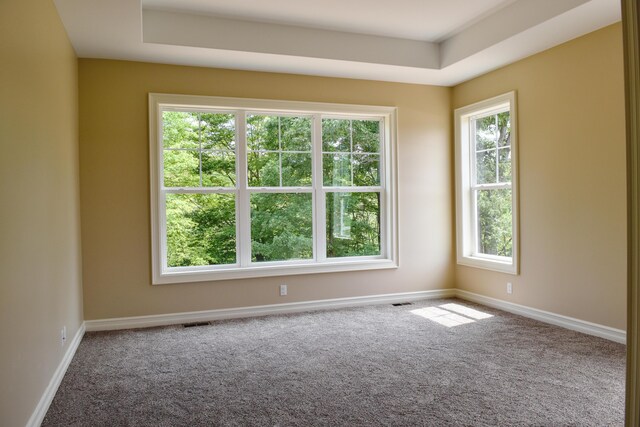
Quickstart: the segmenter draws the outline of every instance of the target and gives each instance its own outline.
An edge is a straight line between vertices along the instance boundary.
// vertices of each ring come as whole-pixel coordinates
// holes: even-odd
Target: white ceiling
[[[483,17],[516,0],[396,0],[392,2],[364,0],[323,0],[322,2],[310,0],[271,0],[267,1],[245,0],[185,0],[178,2],[174,0],[142,0],[143,7],[153,9],[174,10],[279,24],[286,24],[312,28],[435,42],[459,30],[479,17]]]
[[[268,0],[128,0],[54,0],[78,57],[117,59],[225,68],[441,85],[453,85],[620,20],[619,0],[397,0],[390,2],[363,0]]]

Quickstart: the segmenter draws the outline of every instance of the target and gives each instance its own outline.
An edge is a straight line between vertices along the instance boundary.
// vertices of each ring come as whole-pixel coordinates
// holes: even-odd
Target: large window
[[[517,181],[517,160],[515,100],[515,93],[511,92],[507,94],[455,110],[456,153],[457,229],[457,260],[459,264],[518,274]]]
[[[395,108],[358,106],[150,94],[150,142],[151,164],[153,284],[348,270],[392,268],[397,266],[394,151]]]

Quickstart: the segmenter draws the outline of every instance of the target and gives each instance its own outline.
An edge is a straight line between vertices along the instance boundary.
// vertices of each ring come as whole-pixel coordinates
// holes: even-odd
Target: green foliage
[[[235,187],[235,116],[230,114],[164,111],[163,116],[163,132],[164,186],[169,187]]]
[[[163,146],[165,149],[172,148],[182,148],[199,149],[199,126],[198,113],[167,111],[163,111]]]
[[[351,184],[352,165],[351,160],[351,154],[337,153],[325,154],[323,156],[323,182],[325,186],[350,186]]]
[[[235,130],[235,116],[231,114],[168,111],[163,113],[163,132],[164,186],[169,187],[236,187]],[[230,264],[236,263],[236,194],[207,194],[169,193],[166,202],[168,267]],[[312,185],[311,119],[307,117],[248,115],[247,120],[247,177],[249,187],[308,187]],[[313,193],[252,193],[250,197],[252,261],[258,262],[313,258]],[[324,183],[328,186],[378,186],[380,181],[380,125],[378,121],[330,119],[323,119]],[[327,257],[338,257],[380,254],[380,194],[376,192],[362,193],[327,193]]]
[[[248,181],[250,187],[271,187],[286,186],[311,186],[312,180],[311,131],[311,119],[303,117],[289,117],[252,115],[247,118],[247,141],[249,150],[247,155],[248,169]]]
[[[313,257],[313,248],[312,193],[260,193],[251,195],[251,219],[252,253],[253,261],[273,261],[293,259],[308,259]]]
[[[199,152],[196,150],[165,150],[163,155],[164,159],[164,183],[165,187],[200,187],[199,157]]]
[[[351,120],[329,119],[322,119],[323,147],[323,152],[351,152]]]
[[[210,152],[202,151],[201,157],[202,187],[235,187],[236,180],[235,161],[235,154],[232,152]]]
[[[496,255],[508,257],[512,257],[512,218],[511,189],[500,189],[498,190],[482,190],[478,191],[477,199],[478,219],[480,243],[479,252],[485,254]]]
[[[286,187],[289,186],[293,186],[308,187],[312,185],[312,158],[311,153],[285,153],[280,154],[282,155],[282,185]]]
[[[163,116],[163,134],[164,186],[169,187],[235,187],[235,117],[230,114],[164,111]],[[167,194],[166,203],[167,231],[167,264],[172,267],[223,264],[236,263],[235,197],[231,194]]]
[[[327,257],[337,257],[375,255],[380,255],[380,193],[327,193],[326,197],[327,247]]]
[[[511,132],[509,112],[501,113],[487,116],[476,119],[475,124],[476,172],[476,184],[491,184],[510,183],[512,179],[511,160]],[[479,246],[478,251],[483,254],[511,257],[513,252],[512,241],[512,194],[511,189],[484,189],[477,191],[476,201],[477,207]]]
[[[331,119],[322,119],[323,139],[323,182],[325,186],[377,186],[380,182],[379,174],[380,166],[380,141],[379,131],[380,125],[379,121]]]
[[[352,160],[354,177],[353,178],[353,184],[356,186],[376,186],[380,184],[379,169],[380,171],[380,156],[376,154],[352,154]]]
[[[353,151],[357,153],[380,153],[380,124],[378,121],[358,120],[352,120],[353,138]]]
[[[172,267],[226,264],[236,263],[236,242],[235,205],[234,194],[167,194],[166,201],[167,233],[167,265]]]

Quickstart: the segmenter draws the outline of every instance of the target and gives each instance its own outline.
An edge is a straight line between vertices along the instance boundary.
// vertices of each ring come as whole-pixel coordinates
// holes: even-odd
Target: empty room
[[[311,2],[296,0],[4,0],[0,2],[1,267],[0,279],[0,426],[562,426],[640,425],[637,325],[639,252],[638,215],[640,80],[637,3],[624,0],[401,0],[391,3],[351,0]]]

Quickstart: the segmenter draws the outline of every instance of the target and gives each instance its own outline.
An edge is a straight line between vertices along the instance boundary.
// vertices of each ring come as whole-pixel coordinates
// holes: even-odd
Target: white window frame
[[[398,268],[397,179],[396,129],[397,117],[397,107],[321,103],[149,93],[149,111],[151,218],[152,285],[163,284],[333,272]],[[164,200],[167,193],[179,191],[190,191],[186,189],[165,189],[163,183],[162,110],[187,109],[226,112],[234,111],[236,115],[236,187],[212,189],[208,192],[236,193],[236,227],[238,263],[229,265],[186,267],[167,267],[166,250],[166,224]],[[312,165],[313,187],[247,187],[246,114],[262,114],[285,115],[298,114],[312,117]],[[314,254],[313,259],[253,263],[250,258],[251,243],[249,209],[247,205],[251,193],[257,192],[271,193],[302,192],[312,193],[313,202],[313,220]],[[381,120],[380,187],[323,187],[322,182],[322,118]],[[326,204],[325,199],[326,193],[337,191],[353,192],[380,191],[381,238],[381,254],[376,256],[326,258]]]
[[[454,113],[455,143],[456,213],[457,263],[463,265],[512,274],[519,275],[518,168],[518,147],[517,128],[516,93],[512,91],[477,103],[456,109]],[[473,118],[495,112],[508,111],[510,112],[511,130],[511,166],[512,175],[511,184],[492,184],[484,186],[491,189],[506,188],[511,188],[512,204],[512,257],[495,256],[478,253],[477,217],[473,187],[475,168],[474,131],[469,124]],[[477,185],[478,189],[483,186]]]

